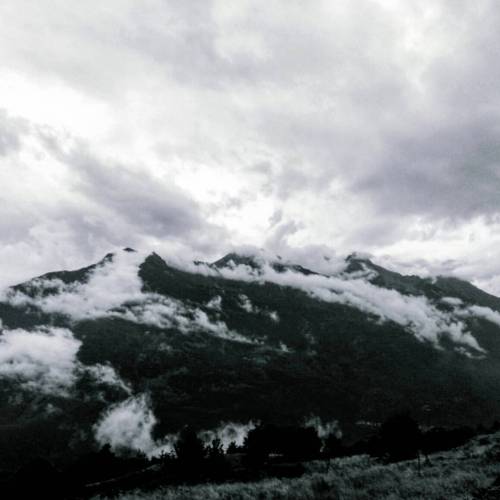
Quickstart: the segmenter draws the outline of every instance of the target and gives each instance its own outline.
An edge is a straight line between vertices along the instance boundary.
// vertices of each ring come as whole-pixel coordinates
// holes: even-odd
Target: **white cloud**
[[[456,310],[457,314],[467,317],[478,317],[484,319],[493,323],[500,326],[500,313],[491,309],[491,308],[480,306],[475,305],[464,308]]]
[[[100,445],[109,444],[116,453],[125,452],[129,450],[141,451],[150,456],[157,456],[162,453],[172,453],[179,434],[168,434],[162,438],[155,440],[152,435],[157,420],[150,406],[149,396],[140,393],[108,408],[94,426],[95,439]],[[255,423],[251,421],[246,423],[230,422],[221,422],[218,428],[200,431],[198,435],[207,446],[214,439],[219,437],[225,450],[233,440],[238,446],[243,445],[244,440],[249,431],[255,427]]]
[[[221,311],[222,309],[222,299],[219,295],[215,296],[207,302],[206,307],[217,311]]]
[[[271,311],[270,313],[269,311],[269,316],[271,319],[273,321],[277,323],[281,320],[280,319],[278,313],[275,311]]]
[[[216,271],[205,266],[197,266],[199,272],[207,274],[219,274],[228,279],[251,281],[259,283],[270,282],[300,289],[318,300],[348,305],[370,314],[382,321],[392,321],[404,327],[420,340],[428,341],[439,348],[441,337],[445,336],[454,342],[481,352],[482,349],[461,320],[452,314],[441,311],[424,296],[410,296],[404,295],[395,290],[381,288],[369,282],[364,275],[362,277],[339,274],[335,276],[307,275],[289,270],[278,273],[266,260],[259,260],[260,269],[254,269],[246,265],[231,265]]]
[[[468,260],[476,261],[468,276],[498,292],[500,268],[483,258],[487,251],[493,256],[499,240],[497,155],[498,81],[497,59],[499,6],[490,0],[471,5],[445,0],[400,1],[367,0],[318,1],[306,8],[300,3],[256,1],[235,6],[219,1],[197,4],[151,0],[139,7],[131,0],[86,1],[70,8],[63,0],[7,0],[0,5],[0,104],[12,119],[0,121],[1,246],[0,251],[1,281],[10,284],[51,269],[74,266],[120,244],[211,254],[241,244],[300,247],[312,243],[346,253],[357,247],[381,255]],[[110,174],[111,182],[99,174],[90,179],[82,159],[74,164],[75,155],[56,158],[47,145],[37,144],[41,129],[60,142],[85,142],[100,160],[98,171]],[[178,187],[184,191],[186,200],[169,204]],[[22,29],[26,11],[32,12],[28,29]],[[218,224],[228,230],[221,235],[209,224]],[[200,240],[181,228],[195,228]],[[493,277],[485,272],[492,265]]]
[[[245,311],[250,314],[259,314],[267,316],[274,322],[279,322],[279,314],[275,311],[268,311],[270,310],[260,308],[254,305],[248,297],[243,294],[238,295],[239,302],[239,306]]]
[[[260,342],[256,339],[251,339],[229,329],[225,323],[221,321],[211,321],[205,312],[197,308],[194,312],[194,320],[189,323],[187,330],[197,329],[211,333],[215,336],[224,339],[243,343],[254,344],[259,344]]]
[[[142,298],[142,283],[138,275],[138,267],[146,255],[132,252],[117,252],[112,260],[108,260],[94,270],[84,283],[77,282],[65,283],[58,279],[39,279],[31,281],[29,285],[29,295],[13,289],[7,289],[4,293],[4,300],[15,306],[34,305],[48,313],[59,313],[64,314],[76,320],[80,320],[104,316],[126,302],[140,302]],[[46,294],[47,289],[54,293]]]
[[[213,320],[201,309],[161,295],[142,291],[142,282],[138,274],[138,267],[147,254],[138,252],[118,252],[114,257],[95,269],[84,283],[74,283],[66,284],[58,280],[37,280],[32,283],[30,292],[35,297],[10,289],[4,292],[4,299],[13,305],[33,304],[49,313],[60,312],[76,320],[103,317],[121,317],[129,320],[162,328],[175,328],[184,333],[195,332],[204,332],[223,339],[247,343],[258,343],[255,339],[251,339],[229,329],[223,321]],[[345,275],[341,271],[336,275],[307,275],[291,270],[277,272],[263,255],[258,255],[258,268],[231,263],[226,267],[217,270],[205,265],[188,265],[187,270],[213,276],[222,276],[228,279],[250,281],[260,283],[269,282],[300,289],[318,300],[348,305],[370,314],[380,321],[393,321],[404,327],[419,339],[429,341],[438,347],[443,335],[458,344],[478,351],[482,351],[476,340],[467,330],[465,325],[457,315],[439,310],[425,296],[406,296],[395,290],[378,287],[370,282],[371,273]],[[271,311],[262,310],[253,305],[248,297],[241,295],[239,299],[241,307],[249,313],[266,314],[274,321],[279,321],[279,317]],[[58,292],[53,294],[44,293],[48,289]]]
[[[463,302],[461,299],[453,297],[444,297],[440,300],[443,302],[450,305],[455,306],[459,306],[463,304]]]
[[[63,314],[76,321],[106,317],[118,317],[139,323],[164,328],[175,328],[184,333],[197,332],[205,332],[221,339],[245,343],[257,342],[229,329],[223,321],[213,320],[202,310],[198,307],[185,304],[178,300],[158,294],[142,291],[143,283],[138,274],[140,265],[148,254],[140,252],[119,251],[93,270],[84,282],[65,283],[58,279],[37,279],[28,284],[28,293],[13,289],[6,289],[3,293],[3,300],[16,307],[28,305],[36,306],[46,313],[58,313]]]
[[[282,352],[287,354],[291,352],[290,348],[284,343],[284,342],[280,341],[279,346],[279,350]]]
[[[250,300],[246,295],[242,294],[241,293],[238,297],[240,301],[240,307],[244,310],[249,313],[255,313],[259,312],[258,308],[255,308],[252,304]]]
[[[109,444],[114,451],[135,450],[150,454],[156,450],[157,446],[152,437],[152,431],[156,423],[156,419],[152,411],[149,406],[148,398],[144,395],[138,395],[130,398],[109,408],[102,416],[100,420],[94,425],[95,436],[96,440],[102,445]]]
[[[0,377],[10,379],[26,390],[65,397],[71,396],[73,387],[79,378],[85,374],[89,375],[98,383],[119,388],[126,393],[131,393],[131,387],[121,379],[112,366],[103,364],[85,365],[77,360],[77,354],[82,342],[75,338],[70,329],[47,326],[39,327],[31,331],[20,329],[2,329],[0,321]]]
[[[131,394],[132,390],[131,386],[122,379],[120,377],[116,372],[114,368],[108,364],[105,365],[101,364],[96,364],[94,365],[79,365],[79,372],[85,372],[91,375],[99,383],[119,388],[126,393]]]
[[[60,328],[44,327],[30,332],[21,329],[9,330],[3,330],[0,335],[0,376],[16,380],[25,388],[50,394],[66,395],[76,381],[77,371],[77,364],[76,355],[82,343],[74,338],[70,330]]]
[[[305,420],[305,427],[313,428],[317,431],[319,439],[324,439],[330,435],[334,435],[338,438],[342,438],[342,432],[339,425],[338,421],[328,421],[324,422],[320,417],[316,416],[312,416]]]
[[[220,439],[223,447],[225,449],[233,442],[238,446],[242,446],[245,438],[250,430],[254,429],[256,425],[252,420],[246,423],[228,422],[222,422],[218,427],[214,429],[201,431],[198,435],[203,442],[208,445],[215,439]]]

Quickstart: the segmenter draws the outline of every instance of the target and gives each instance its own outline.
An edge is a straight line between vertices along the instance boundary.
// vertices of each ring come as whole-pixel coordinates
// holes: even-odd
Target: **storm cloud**
[[[49,270],[84,265],[115,247],[132,246],[209,260],[247,243],[289,255],[296,253],[323,265],[322,255],[367,251],[379,258],[424,273],[450,273],[470,279],[496,293],[500,293],[500,267],[493,260],[500,239],[499,162],[500,67],[498,61],[500,7],[497,2],[363,0],[304,2],[148,1],[90,1],[70,6],[64,1],[6,0],[0,7],[0,192],[0,284],[11,284]]]

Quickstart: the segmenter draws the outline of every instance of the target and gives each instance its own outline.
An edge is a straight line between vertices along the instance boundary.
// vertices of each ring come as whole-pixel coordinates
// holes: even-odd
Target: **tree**
[[[214,479],[219,480],[223,478],[227,475],[229,471],[229,467],[224,454],[224,451],[221,440],[219,438],[215,438],[207,448],[207,471],[211,478]]]
[[[227,449],[226,453],[229,454],[233,454],[238,453],[241,451],[239,447],[237,445],[235,441],[231,441]]]
[[[271,442],[272,429],[268,426],[261,425],[250,430],[247,435],[244,442],[244,447],[248,463],[253,466],[261,466],[267,459],[271,450]]]
[[[207,445],[207,450],[208,458],[212,460],[216,460],[219,459],[224,456],[224,452],[221,440],[218,438],[213,439],[211,443],[208,447]]]
[[[343,456],[344,450],[342,443],[342,440],[333,433],[330,433],[324,440],[323,450],[322,450],[325,457],[332,458]]]
[[[205,456],[205,448],[203,443],[193,428],[187,425],[180,433],[179,438],[175,446],[175,451],[177,459],[177,464],[179,468],[179,472],[184,476],[188,478],[195,478],[201,476],[203,463]]]
[[[416,458],[419,456],[419,451],[421,444],[421,433],[417,422],[407,413],[403,413],[392,416],[383,423],[380,430],[380,450],[383,456],[390,461],[398,461]]]
[[[249,432],[245,441],[245,448],[249,461],[256,465],[264,463],[268,458],[270,453],[277,454],[292,460],[305,460],[317,457],[319,455],[322,444],[315,429],[296,426],[261,425]]]
[[[316,430],[311,427],[288,426],[288,427],[279,428],[276,437],[277,452],[282,454],[288,458],[295,460],[305,460],[315,458],[319,456],[322,444]]]

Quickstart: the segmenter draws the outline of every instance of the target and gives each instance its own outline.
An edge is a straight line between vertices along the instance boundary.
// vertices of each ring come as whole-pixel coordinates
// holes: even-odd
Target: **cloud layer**
[[[498,121],[500,98],[497,63],[499,4],[491,0],[470,3],[447,0],[372,0],[319,1],[305,7],[301,2],[193,2],[150,0],[140,6],[130,0],[88,1],[71,8],[62,0],[6,0],[0,10],[0,281],[9,285],[48,270],[79,266],[120,245],[173,251],[208,260],[240,244],[265,246],[276,252],[300,249],[311,258],[318,248],[328,247],[342,254],[359,249],[434,270],[453,272],[500,292],[500,269],[495,257],[500,237]]]
[[[41,278],[29,282],[25,292],[17,289],[5,289],[0,298],[14,307],[33,306],[46,313],[55,313],[62,314],[74,321],[107,317],[115,317],[163,329],[174,328],[182,333],[201,332],[226,340],[250,344],[256,341],[229,329],[223,321],[216,319],[211,319],[207,313],[197,306],[186,304],[178,300],[154,293],[142,292],[143,284],[139,274],[139,266],[144,260],[147,254],[140,252],[118,251],[112,258],[106,259],[88,274],[86,280],[66,283],[59,279]]]
[[[462,321],[460,316],[440,310],[437,306],[424,296],[404,295],[396,290],[379,287],[370,282],[374,271],[364,271],[350,274],[338,273],[334,275],[306,274],[290,269],[280,272],[276,271],[271,262],[261,256],[257,256],[259,266],[255,268],[244,264],[236,264],[231,260],[227,266],[216,269],[203,265],[188,267],[203,274],[220,275],[228,279],[250,281],[261,283],[269,282],[302,290],[312,297],[323,301],[347,305],[360,310],[381,321],[392,321],[402,326],[420,340],[429,342],[439,347],[442,339],[446,338],[457,344],[470,348],[477,352],[484,352]],[[253,311],[252,304],[244,299],[241,306],[249,312]]]
[[[261,340],[242,335],[231,329],[219,318],[223,308],[223,302],[220,296],[215,296],[206,304],[189,304],[167,296],[144,291],[138,268],[148,254],[141,252],[119,251],[89,272],[85,280],[67,283],[55,278],[39,278],[28,283],[23,290],[13,288],[4,290],[2,300],[16,307],[33,306],[46,313],[64,314],[70,321],[76,322],[87,319],[114,317],[162,329],[174,329],[185,334],[198,332],[228,341],[260,345]],[[438,348],[445,338],[460,346],[470,349],[477,354],[484,352],[463,320],[471,316],[481,317],[496,323],[498,314],[489,308],[474,306],[466,307],[452,297],[443,300],[453,307],[451,311],[442,308],[423,295],[405,295],[393,289],[379,287],[371,282],[377,273],[368,269],[352,273],[344,273],[345,265],[336,264],[331,268],[337,271],[333,274],[305,274],[293,267],[276,270],[268,254],[260,253],[255,256],[257,268],[229,261],[224,267],[215,268],[208,265],[177,261],[173,264],[192,272],[238,280],[262,283],[269,282],[302,290],[317,300],[346,305],[367,313],[375,321],[391,321],[403,327],[421,341],[428,341]],[[275,322],[281,321],[277,312],[255,306],[246,295],[241,294],[238,298],[239,307],[248,314],[267,316]]]

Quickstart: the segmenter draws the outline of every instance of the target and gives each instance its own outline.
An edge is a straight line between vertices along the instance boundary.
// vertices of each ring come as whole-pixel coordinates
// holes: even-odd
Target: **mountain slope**
[[[187,423],[213,430],[223,422],[247,423],[258,420],[301,422],[313,415],[325,420],[337,420],[348,436],[360,435],[364,422],[379,422],[395,411],[408,408],[425,424],[454,425],[488,422],[500,415],[500,328],[497,323],[500,300],[462,281],[451,278],[426,279],[394,273],[356,256],[348,258],[342,271],[330,277],[278,259],[270,261],[260,257],[229,255],[213,264],[193,263],[182,269],[169,264],[157,255],[128,251],[106,256],[100,263],[81,270],[48,274],[3,292],[0,302],[0,316],[3,328],[0,340],[0,447],[6,451],[0,458],[0,469],[8,466],[22,448],[24,454],[42,454],[60,458],[108,441],[114,448],[131,447],[151,452],[169,443],[170,436]]]

